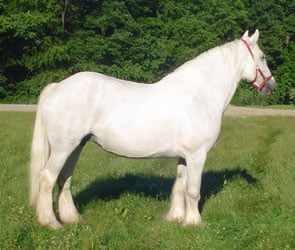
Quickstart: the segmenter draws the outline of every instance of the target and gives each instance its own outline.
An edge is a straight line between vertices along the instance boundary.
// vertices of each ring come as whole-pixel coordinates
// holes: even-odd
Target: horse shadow
[[[98,178],[79,193],[75,197],[74,199],[80,213],[83,212],[85,206],[89,203],[96,200],[101,200],[108,201],[118,199],[122,194],[127,193],[139,194],[145,197],[151,197],[160,200],[166,200],[170,198],[172,187],[176,178],[142,174],[127,174],[124,176],[118,177]],[[248,173],[247,170],[238,167],[234,169],[219,171],[209,171],[202,174],[201,197],[199,204],[200,213],[206,201],[207,200],[220,192],[223,188],[225,184],[238,177],[250,184],[255,184],[258,180]]]

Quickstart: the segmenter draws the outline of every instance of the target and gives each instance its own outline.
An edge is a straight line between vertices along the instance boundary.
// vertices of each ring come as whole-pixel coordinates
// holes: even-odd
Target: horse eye
[[[262,60],[266,60],[266,55],[263,54],[261,57]]]

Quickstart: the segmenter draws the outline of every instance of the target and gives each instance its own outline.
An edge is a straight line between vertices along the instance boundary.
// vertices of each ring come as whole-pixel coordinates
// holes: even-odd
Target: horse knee
[[[188,193],[189,198],[194,199],[192,200],[197,200],[197,202],[200,198],[200,192],[196,190],[188,190],[187,195]]]

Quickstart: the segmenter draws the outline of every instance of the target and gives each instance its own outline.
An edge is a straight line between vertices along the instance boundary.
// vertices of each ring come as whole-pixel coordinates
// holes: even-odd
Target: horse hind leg
[[[57,182],[59,187],[58,208],[58,212],[59,218],[62,223],[73,223],[79,221],[79,214],[75,206],[72,196],[70,188],[72,177],[76,163],[83,147],[82,145],[79,145],[71,154],[67,160],[60,174],[59,175]]]
[[[185,214],[185,198],[187,194],[187,168],[186,163],[184,159],[180,158],[178,163],[177,172],[177,177],[174,185],[172,191],[172,197],[171,206],[166,218],[169,221],[176,221],[180,222],[184,220]]]
[[[37,201],[37,215],[39,223],[45,226],[56,229],[62,226],[57,219],[53,210],[53,199],[52,197],[53,193],[53,189],[60,172],[64,165],[70,153],[65,151],[61,152],[56,151],[52,151],[44,169],[41,170],[40,175],[39,189],[39,193]]]

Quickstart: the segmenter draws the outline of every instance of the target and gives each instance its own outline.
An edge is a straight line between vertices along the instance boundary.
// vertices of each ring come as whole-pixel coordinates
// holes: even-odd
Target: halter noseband
[[[255,89],[259,91],[264,87],[268,80],[269,81],[272,77],[272,75],[271,75],[267,77],[263,74],[262,70],[257,65],[256,68],[256,73],[254,78],[255,79],[249,82]],[[243,39],[241,39],[241,40],[248,50],[249,51],[252,58],[255,61],[254,55],[252,50],[249,45],[247,41]],[[256,81],[258,76],[258,74],[260,74],[263,80],[262,82],[258,84]]]

